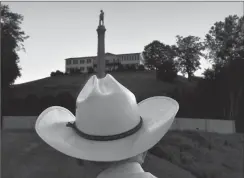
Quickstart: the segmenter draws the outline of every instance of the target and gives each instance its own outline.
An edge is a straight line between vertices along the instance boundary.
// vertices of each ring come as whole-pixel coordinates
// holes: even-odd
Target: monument
[[[99,24],[97,29],[98,37],[98,44],[97,61],[97,77],[99,78],[103,78],[105,75],[105,32],[106,30],[104,24],[104,13],[102,9],[100,12],[99,20]]]

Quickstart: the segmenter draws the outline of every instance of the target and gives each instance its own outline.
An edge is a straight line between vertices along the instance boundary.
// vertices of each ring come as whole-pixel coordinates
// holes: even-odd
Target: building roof
[[[130,53],[120,54],[116,54],[117,56],[120,55],[127,55],[140,54],[140,52],[136,53]]]
[[[112,55],[116,56],[129,55],[140,54],[142,53],[131,53],[119,54],[115,54],[107,52],[107,53],[104,54],[107,55]],[[67,58],[64,60],[73,59],[78,59],[91,58],[95,58],[98,56],[87,56],[85,57],[77,57]]]
[[[104,54],[106,55],[115,55],[115,54],[107,52],[107,53]]]

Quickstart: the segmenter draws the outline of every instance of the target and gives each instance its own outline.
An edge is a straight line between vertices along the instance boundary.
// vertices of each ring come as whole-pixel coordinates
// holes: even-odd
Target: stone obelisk
[[[103,78],[105,75],[105,32],[106,30],[104,24],[104,13],[101,9],[100,19],[99,20],[99,25],[97,29],[98,37],[98,43],[97,60],[97,77],[99,78]]]

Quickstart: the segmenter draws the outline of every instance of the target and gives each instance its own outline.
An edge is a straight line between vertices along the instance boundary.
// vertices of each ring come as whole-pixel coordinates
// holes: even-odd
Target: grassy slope
[[[232,134],[226,135],[222,134],[201,132],[191,131],[171,131],[166,134],[166,136],[161,140],[160,144],[156,145],[151,151],[154,155],[168,160],[174,164],[189,171],[194,175],[199,178],[243,178],[244,154],[243,155],[244,147],[244,134]]]
[[[137,98],[141,98],[158,95],[163,95],[163,94],[173,90],[176,86],[181,88],[182,87],[186,87],[188,88],[194,86],[194,84],[188,82],[186,78],[179,76],[172,84],[156,80],[155,71],[146,71],[144,72],[116,72],[112,74],[119,82],[129,89],[135,94]],[[12,93],[13,97],[21,98],[25,98],[29,94],[34,94],[38,96],[51,95],[55,96],[59,93],[65,91],[69,91],[75,98],[90,76],[86,75],[75,75],[73,76],[64,76],[50,77],[39,80],[17,85],[13,86]]]
[[[243,135],[237,134],[225,135],[213,133],[178,131],[169,131],[163,138],[160,143],[153,148],[150,152],[157,156],[157,157],[150,154],[148,156],[143,167],[145,171],[149,171],[150,172],[159,178],[225,178],[243,178]],[[2,169],[2,174],[4,178],[29,178],[54,177],[65,178],[82,177],[82,168],[78,167],[74,159],[64,155],[53,149],[42,141],[35,132],[19,131],[5,131],[2,135],[2,160],[4,163]],[[182,159],[180,159],[179,147],[183,147],[186,149],[182,153]],[[211,150],[207,149],[210,142],[212,146]],[[229,145],[224,146],[224,142],[226,139]],[[165,155],[171,155],[171,161],[166,161],[170,157]],[[164,160],[157,158],[158,157],[165,158]],[[211,141],[208,140],[211,136]]]

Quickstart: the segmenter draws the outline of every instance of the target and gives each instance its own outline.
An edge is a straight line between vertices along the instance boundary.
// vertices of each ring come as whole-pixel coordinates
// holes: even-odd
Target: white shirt
[[[148,172],[144,172],[144,171],[139,163],[135,162],[129,162],[131,163],[126,163],[114,166],[111,167],[105,170],[98,175],[97,178],[156,178],[156,177],[152,175],[152,174]]]

